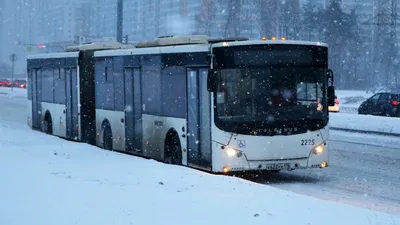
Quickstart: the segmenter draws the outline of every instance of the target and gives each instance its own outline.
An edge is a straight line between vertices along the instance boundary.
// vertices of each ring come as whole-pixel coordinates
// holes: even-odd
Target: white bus
[[[328,67],[328,48],[326,44],[314,42],[271,40],[249,40],[241,38],[222,39],[211,39],[203,35],[161,37],[155,40],[141,42],[134,46],[78,46],[64,53],[32,55],[28,60],[28,124],[34,129],[68,139],[85,142],[110,150],[124,152],[143,157],[217,173],[224,172],[264,170],[275,171],[308,168],[323,168],[328,166],[329,106],[334,105],[333,73]]]

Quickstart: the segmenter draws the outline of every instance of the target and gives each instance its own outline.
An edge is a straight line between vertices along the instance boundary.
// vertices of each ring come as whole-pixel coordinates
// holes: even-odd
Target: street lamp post
[[[10,60],[12,63],[12,69],[11,74],[12,78],[11,79],[11,91],[13,91],[14,79],[14,74],[15,62],[17,59],[17,55],[14,53],[13,52],[10,56]]]
[[[122,43],[123,29],[123,0],[117,0],[117,42]]]

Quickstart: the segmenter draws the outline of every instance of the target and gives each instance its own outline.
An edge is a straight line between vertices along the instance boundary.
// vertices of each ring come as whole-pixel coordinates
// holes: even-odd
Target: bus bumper
[[[230,172],[258,171],[288,171],[297,169],[316,168],[323,168],[328,167],[329,163],[328,150],[328,146],[325,142],[323,151],[316,151],[315,148],[311,149],[310,153],[308,157],[292,159],[253,160],[248,160],[244,152],[241,156],[231,157],[230,156],[229,160],[225,159],[223,164],[213,168],[214,172],[221,172],[225,173]]]

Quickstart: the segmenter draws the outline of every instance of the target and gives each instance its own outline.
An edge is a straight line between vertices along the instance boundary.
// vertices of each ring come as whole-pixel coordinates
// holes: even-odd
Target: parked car
[[[359,106],[358,111],[359,114],[370,115],[388,116],[395,117],[400,117],[400,94],[396,93],[388,92],[379,92],[381,93],[377,93],[369,98],[365,101]]]
[[[335,105],[333,106],[329,106],[328,108],[329,112],[338,112],[340,111],[339,100],[337,96],[335,96]]]
[[[27,84],[26,80],[14,80],[13,86],[15,87],[22,88],[26,88],[26,82]]]
[[[11,85],[12,85],[10,81],[6,79],[0,79],[0,87],[11,87]]]

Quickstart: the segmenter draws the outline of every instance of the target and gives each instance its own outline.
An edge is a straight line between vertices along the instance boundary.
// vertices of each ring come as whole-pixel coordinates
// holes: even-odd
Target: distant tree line
[[[316,7],[315,4],[308,4],[304,6],[304,11],[302,12],[301,27],[300,39],[321,41],[327,43],[329,47],[330,66],[335,73],[335,85],[340,88],[362,88],[368,86],[368,78],[365,67],[368,61],[366,48],[362,33],[356,12],[353,10],[349,13],[344,13],[341,6],[338,1],[332,1],[330,5],[325,9]]]
[[[335,73],[336,77],[335,83],[338,88],[345,89],[368,89],[377,84],[371,80],[371,76],[377,76],[371,72],[372,59],[371,55],[371,42],[367,42],[366,40],[370,41],[372,37],[371,30],[365,30],[369,28],[362,24],[354,9],[349,13],[344,12],[339,0],[331,0],[329,5],[325,8],[318,5],[314,1],[310,0],[304,5],[299,8],[298,0],[288,0],[284,1],[270,0],[252,0],[253,8],[258,10],[255,14],[259,21],[254,21],[259,27],[259,36],[283,36],[290,40],[305,40],[326,42],[329,46],[330,66]],[[248,24],[244,25],[243,15],[239,0],[213,0],[216,6],[223,9],[225,23],[221,32],[221,36],[242,36],[241,32]],[[379,76],[384,77],[384,74],[378,74]]]

